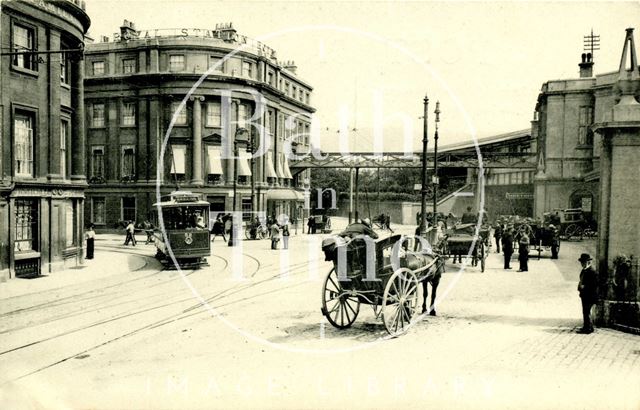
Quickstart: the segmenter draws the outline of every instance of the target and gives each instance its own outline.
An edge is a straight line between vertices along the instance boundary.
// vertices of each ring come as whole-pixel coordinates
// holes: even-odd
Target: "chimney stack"
[[[583,53],[582,56],[582,61],[579,65],[580,69],[580,78],[588,78],[593,76],[593,66],[594,64],[592,60],[592,54],[590,53]]]

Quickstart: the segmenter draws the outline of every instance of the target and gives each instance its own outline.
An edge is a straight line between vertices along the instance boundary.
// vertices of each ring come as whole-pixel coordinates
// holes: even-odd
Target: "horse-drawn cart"
[[[325,254],[325,260],[334,262],[324,281],[322,291],[322,313],[334,327],[342,329],[350,327],[358,315],[361,303],[372,306],[376,318],[381,318],[388,333],[394,337],[406,331],[416,316],[418,303],[418,283],[427,281],[431,276],[440,275],[444,266],[444,259],[438,254],[430,254],[408,251],[409,246],[403,246],[403,240],[399,234],[376,241],[357,238],[349,240],[336,237],[324,240],[322,248]]]
[[[453,263],[456,263],[456,259],[462,262],[462,256],[470,255],[472,259],[472,266],[475,267],[480,263],[481,271],[484,272],[485,268],[485,262],[490,244],[489,231],[491,230],[487,227],[483,227],[478,231],[479,235],[475,235],[476,224],[465,224],[456,226],[447,233],[445,248],[449,256],[453,255]]]

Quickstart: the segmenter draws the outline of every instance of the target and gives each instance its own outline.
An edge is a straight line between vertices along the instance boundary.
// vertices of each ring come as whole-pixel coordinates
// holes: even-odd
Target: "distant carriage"
[[[446,244],[445,249],[448,256],[453,256],[454,264],[458,258],[460,261],[463,256],[471,255],[472,260],[471,266],[475,267],[479,264],[483,273],[485,269],[485,262],[491,243],[489,236],[490,230],[488,226],[481,227],[476,236],[477,224],[462,224],[455,226],[449,230],[445,238]]]
[[[550,251],[552,259],[557,259],[559,254],[561,241],[559,231],[555,225],[538,221],[534,221],[529,223],[531,230],[530,241],[530,245],[533,250],[538,252],[538,259],[540,259],[542,251],[546,249]]]
[[[440,275],[444,269],[444,258],[437,254],[430,255],[408,251],[409,247],[401,246],[401,235],[395,235],[376,241],[369,253],[370,257],[368,263],[367,246],[365,239],[356,238],[340,244],[334,239],[327,239],[322,243],[326,261],[332,261],[334,265],[325,278],[322,290],[322,313],[333,326],[341,329],[350,327],[358,315],[361,303],[372,306],[375,316],[382,319],[385,328],[390,335],[396,336],[406,332],[417,312],[418,300],[418,284],[436,275]],[[367,277],[367,268],[369,263],[373,264],[372,268],[375,273],[375,281]],[[394,266],[392,256],[394,249],[397,254],[398,266]],[[342,251],[345,258],[344,264],[338,262]]]
[[[167,267],[175,266],[171,254],[178,264],[183,267],[199,266],[206,262],[206,257],[210,256],[209,203],[200,199],[199,195],[186,191],[176,191],[161,199],[162,201],[153,205],[154,212],[152,222],[156,228],[153,235],[156,248],[156,257]]]

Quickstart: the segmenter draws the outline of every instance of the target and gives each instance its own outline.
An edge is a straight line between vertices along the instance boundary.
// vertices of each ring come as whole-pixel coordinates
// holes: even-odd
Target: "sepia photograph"
[[[640,409],[640,68],[635,38],[640,36],[640,2],[600,1],[58,0],[0,0],[0,408],[10,410],[140,409]]]

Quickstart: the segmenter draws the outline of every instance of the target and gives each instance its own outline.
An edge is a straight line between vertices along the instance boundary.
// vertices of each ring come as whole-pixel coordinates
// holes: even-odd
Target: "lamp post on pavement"
[[[248,139],[246,138],[247,130],[244,128],[238,128],[235,133],[234,140],[234,167],[233,190],[233,214],[232,218],[235,217],[235,213],[237,212],[237,190],[238,168],[239,153],[238,144],[241,143],[247,143]],[[228,246],[236,246],[237,242],[236,229],[237,229],[236,224],[232,224],[231,230],[229,236]]]
[[[434,162],[433,187],[433,226],[435,227],[437,224],[437,213],[436,215],[437,207],[437,199],[438,201],[437,191],[439,182],[437,172],[437,158],[438,136],[438,129],[440,120],[439,117],[440,113],[439,104],[439,100],[436,103],[436,108],[434,112],[435,116],[435,124],[434,147],[434,156],[433,154]]]
[[[422,173],[421,178],[422,182],[421,193],[421,203],[420,234],[424,236],[426,234],[427,220],[426,214],[427,200],[427,164],[428,126],[428,96],[425,94],[423,101],[424,106],[423,121],[423,136],[422,143],[423,141],[422,156]]]

